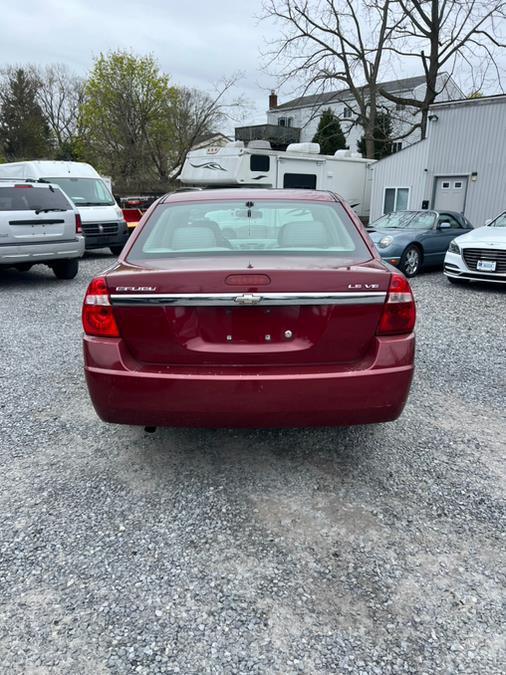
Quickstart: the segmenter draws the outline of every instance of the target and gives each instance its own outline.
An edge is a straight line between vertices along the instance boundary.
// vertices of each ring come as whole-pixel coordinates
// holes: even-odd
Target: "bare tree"
[[[264,0],[264,16],[276,20],[281,26],[281,37],[275,41],[269,54],[271,64],[284,64],[281,75],[282,81],[303,82],[305,94],[308,90],[324,93],[338,84],[349,89],[354,100],[357,116],[356,121],[364,130],[366,157],[374,157],[374,131],[377,112],[381,107],[378,85],[385,49],[397,27],[390,11],[391,0],[376,3],[354,0]],[[329,98],[323,97],[323,104],[328,106]]]
[[[496,57],[500,49],[505,46],[506,0],[264,0],[264,17],[276,20],[281,30],[269,53],[270,62],[275,65],[282,82],[300,85],[304,92],[325,94],[338,83],[345,86],[354,100],[355,123],[364,128],[364,144],[367,157],[373,157],[375,119],[378,112],[388,111],[394,123],[394,140],[406,138],[418,127],[425,138],[429,107],[447,86],[450,75],[464,70],[474,92],[480,90],[486,77],[491,73],[501,89],[501,68]],[[406,67],[413,59],[419,61],[425,77],[425,87],[421,97],[389,91],[380,85],[379,76],[388,68]],[[319,106],[328,106],[332,99],[323,95],[313,108],[313,116],[319,113]],[[386,101],[408,108],[402,113],[386,105]],[[400,123],[399,130],[395,128],[396,117]]]
[[[64,153],[79,134],[79,122],[80,108],[84,100],[85,83],[83,79],[71,73],[64,64],[51,64],[42,69],[33,67],[33,71],[36,75],[39,82],[38,101],[51,130],[57,145],[58,152]]]
[[[237,74],[218,83],[215,87],[213,93],[183,87],[176,89],[176,96],[169,111],[169,125],[171,129],[171,141],[168,154],[161,148],[153,148],[152,155],[161,177],[164,166],[172,180],[179,176],[186,156],[190,149],[200,140],[216,131],[226,123],[240,115],[246,104],[242,96],[230,98],[240,76]]]
[[[420,62],[425,78],[425,90],[422,98],[406,97],[380,89],[381,95],[396,104],[410,106],[421,114],[422,138],[425,137],[429,107],[436,99],[447,84],[449,76],[456,72],[465,72],[472,91],[479,91],[491,70],[496,83],[501,90],[501,68],[497,59],[498,51],[506,46],[506,0],[393,0],[390,4],[391,22],[397,27],[389,36],[389,43],[385,48],[403,64],[414,59]],[[382,0],[374,0],[380,7]]]

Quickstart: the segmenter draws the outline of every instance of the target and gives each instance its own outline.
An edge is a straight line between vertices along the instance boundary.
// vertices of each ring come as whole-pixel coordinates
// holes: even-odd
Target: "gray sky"
[[[163,70],[171,75],[174,83],[209,90],[216,81],[237,71],[245,73],[237,88],[252,104],[252,109],[246,113],[248,121],[264,122],[269,90],[276,82],[264,73],[259,55],[265,37],[269,32],[269,27],[255,19],[261,8],[260,0],[136,0],[27,0],[15,2],[2,0],[1,8],[0,65],[9,64],[61,62],[67,64],[72,71],[85,75],[98,52],[116,48],[130,49],[138,54],[153,53]]]
[[[264,123],[269,90],[276,85],[275,77],[266,73],[259,51],[266,49],[266,42],[276,36],[274,25],[259,21],[255,18],[261,11],[262,0],[123,0],[0,0],[0,65],[34,63],[42,65],[53,62],[64,63],[75,72],[85,76],[99,52],[123,48],[139,54],[153,53],[163,71],[171,75],[175,84],[197,87],[209,91],[220,78],[242,70],[244,76],[239,83],[237,92],[251,102],[251,108],[245,112],[245,122]],[[418,63],[408,62],[401,67],[391,68],[384,79],[421,74]],[[280,101],[294,98],[295,91],[287,87],[280,94]],[[506,73],[506,56],[502,55],[500,65]]]

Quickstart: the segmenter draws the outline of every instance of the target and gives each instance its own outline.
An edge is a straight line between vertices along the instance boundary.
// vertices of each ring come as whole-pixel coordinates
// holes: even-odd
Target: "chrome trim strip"
[[[221,293],[199,294],[114,294],[110,295],[112,304],[118,306],[153,306],[168,305],[191,306],[244,306],[301,305],[329,305],[352,304],[381,304],[385,302],[386,292],[343,292],[313,293],[309,292],[291,293]]]

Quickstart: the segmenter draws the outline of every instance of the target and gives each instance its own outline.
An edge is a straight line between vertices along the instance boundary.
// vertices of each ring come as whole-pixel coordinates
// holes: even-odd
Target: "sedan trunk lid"
[[[212,366],[352,364],[365,358],[371,350],[388,288],[390,275],[379,261],[371,260],[358,264],[352,260],[340,260],[338,266],[329,258],[318,256],[296,256],[276,257],[275,265],[266,255],[253,259],[243,257],[206,259],[191,258],[151,261],[140,266],[123,263],[106,276],[116,319],[124,342],[131,355],[140,362],[161,365]]]

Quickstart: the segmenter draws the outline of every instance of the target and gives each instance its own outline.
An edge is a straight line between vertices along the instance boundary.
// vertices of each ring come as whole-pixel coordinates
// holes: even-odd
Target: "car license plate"
[[[482,271],[490,271],[494,272],[496,269],[496,261],[479,260],[477,263],[477,270]]]

